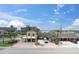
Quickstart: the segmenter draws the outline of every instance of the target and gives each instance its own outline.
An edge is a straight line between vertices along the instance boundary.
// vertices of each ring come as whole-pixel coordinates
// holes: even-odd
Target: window
[[[34,32],[33,35],[34,36],[35,36]]]
[[[67,41],[67,38],[63,38],[63,41]]]
[[[1,35],[1,31],[0,33]]]
[[[31,42],[31,39],[26,40],[29,42]]]
[[[30,33],[28,33],[28,36],[30,36]]]

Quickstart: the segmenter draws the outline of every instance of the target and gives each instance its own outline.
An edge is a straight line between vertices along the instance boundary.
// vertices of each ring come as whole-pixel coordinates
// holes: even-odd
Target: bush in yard
[[[12,40],[7,43],[17,43],[17,40]]]

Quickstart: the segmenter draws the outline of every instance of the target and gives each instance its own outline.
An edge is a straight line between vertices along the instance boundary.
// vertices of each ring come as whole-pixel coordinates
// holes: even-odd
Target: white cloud
[[[18,28],[23,27],[26,25],[21,21],[19,20],[11,20],[8,25],[9,26],[13,25],[15,27],[20,27]]]
[[[8,26],[12,25],[18,28],[21,27],[25,26],[25,25],[22,18],[20,17],[13,16],[6,13],[0,12],[0,27],[10,27]],[[1,25],[2,24],[4,25]]]
[[[59,10],[63,7],[64,7],[64,4],[57,4],[56,7],[56,9],[54,9],[54,14],[60,14]]]
[[[56,23],[56,21],[52,21],[52,23]]]
[[[57,4],[57,8],[61,8],[64,7],[64,4]]]
[[[27,12],[29,10],[25,9],[18,9],[15,11],[13,11],[17,13],[22,12]]]
[[[8,23],[4,20],[0,20],[0,24],[6,24]]]
[[[70,25],[63,28],[65,30],[79,30],[79,26],[75,25]]]
[[[76,9],[72,6],[70,6],[72,7],[67,10],[62,13],[64,14],[71,13]]]
[[[79,27],[79,19],[75,19],[77,20],[73,21],[73,25],[78,25]]]
[[[55,24],[56,22],[55,18],[54,20],[50,20],[45,23],[51,24]]]
[[[69,30],[72,29],[72,25],[68,26],[65,27],[61,29],[65,30]]]
[[[42,21],[38,20],[33,20],[21,17],[15,16],[10,15],[6,13],[0,12],[0,27],[3,26],[7,26],[5,27],[12,25],[18,28],[23,27],[27,25],[32,25],[37,26],[39,24],[44,23]]]
[[[7,21],[0,19],[0,26],[3,27],[7,25],[9,23]]]
[[[64,29],[70,30],[68,29],[74,30],[72,29],[77,30],[79,30],[79,19],[75,19],[72,23],[72,24],[63,28]]]
[[[54,11],[54,14],[60,14],[56,8]]]

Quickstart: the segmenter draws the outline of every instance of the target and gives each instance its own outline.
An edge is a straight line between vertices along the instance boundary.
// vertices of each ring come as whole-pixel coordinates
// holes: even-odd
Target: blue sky
[[[79,29],[79,5],[77,4],[3,4],[1,5],[0,6],[0,27],[6,27],[4,26],[8,27],[7,26],[13,25],[18,28],[25,27],[27,25],[33,26],[37,26],[39,28],[43,30],[47,30],[58,29],[60,28],[60,25],[62,25],[62,28],[65,29]]]

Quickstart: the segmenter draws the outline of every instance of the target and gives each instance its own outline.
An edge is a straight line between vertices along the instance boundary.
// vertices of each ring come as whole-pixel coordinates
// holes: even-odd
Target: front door
[[[35,39],[32,39],[32,42],[35,42]]]

